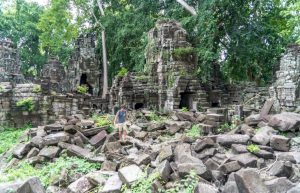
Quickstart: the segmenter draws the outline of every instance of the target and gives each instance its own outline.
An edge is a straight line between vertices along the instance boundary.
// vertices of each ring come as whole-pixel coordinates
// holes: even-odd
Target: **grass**
[[[254,144],[251,144],[247,146],[247,150],[252,153],[258,153],[260,150],[259,146]]]
[[[185,178],[180,180],[180,181],[176,183],[175,187],[172,188],[165,191],[161,191],[161,192],[168,193],[180,193],[178,192],[187,193],[194,193],[194,191],[199,181],[199,176],[193,171],[191,171]]]
[[[200,137],[202,132],[202,128],[198,125],[194,125],[191,127],[192,128],[186,131],[186,136],[188,137],[195,138]]]
[[[2,128],[2,130],[0,126],[0,155],[7,151],[15,145],[18,141],[18,140],[22,134],[23,134],[25,130],[29,128],[29,126],[25,126],[21,128]]]
[[[44,186],[48,186],[58,178],[62,170],[64,169],[68,170],[68,176],[72,176],[76,174],[86,174],[93,171],[100,169],[101,165],[100,163],[91,163],[83,159],[75,157],[68,157],[64,155],[60,157],[54,162],[50,162],[45,164],[40,168],[36,168],[31,165],[27,162],[23,161],[17,166],[7,170],[4,176],[2,174],[0,177],[0,182],[14,181],[18,179],[25,179],[32,176],[35,176],[40,178]]]
[[[107,130],[108,133],[112,133],[114,131],[113,120],[113,116],[106,114],[108,115],[100,115],[102,116],[95,114],[92,116],[92,120],[94,120],[94,121],[98,127],[109,126]]]

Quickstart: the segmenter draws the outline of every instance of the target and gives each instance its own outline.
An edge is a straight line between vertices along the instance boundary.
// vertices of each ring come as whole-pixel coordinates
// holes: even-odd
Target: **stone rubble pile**
[[[46,193],[84,193],[100,186],[99,193],[107,193],[120,192],[123,185],[130,186],[146,173],[150,174],[158,173],[160,177],[152,183],[152,192],[158,192],[174,187],[177,182],[193,171],[201,178],[194,192],[209,193],[271,193],[275,192],[282,193],[293,193],[300,192],[300,138],[296,135],[299,130],[300,122],[300,114],[294,113],[283,113],[272,115],[268,115],[268,105],[265,105],[260,114],[250,116],[245,118],[245,122],[237,126],[226,133],[214,134],[214,127],[205,135],[198,137],[188,137],[185,133],[193,125],[198,124],[203,127],[208,120],[217,119],[221,122],[224,118],[211,112],[220,112],[216,109],[205,114],[196,112],[175,112],[166,119],[159,121],[150,121],[152,114],[147,110],[138,111],[132,115],[128,138],[124,141],[118,141],[118,133],[107,133],[107,127],[97,127],[93,121],[74,116],[62,119],[56,123],[35,129],[31,132],[33,136],[29,142],[19,144],[13,151],[14,158],[7,167],[17,163],[19,159],[26,159],[34,165],[53,160],[65,152],[70,156],[77,156],[93,162],[102,163],[101,170],[92,172],[67,182],[54,184],[48,187]],[[65,180],[62,173],[60,179]],[[29,183],[31,179],[25,183]]]

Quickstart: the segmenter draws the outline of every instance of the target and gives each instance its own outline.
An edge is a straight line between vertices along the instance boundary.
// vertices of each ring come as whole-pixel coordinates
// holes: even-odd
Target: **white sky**
[[[35,2],[41,5],[47,5],[49,1],[50,0],[27,0],[25,1],[31,2]]]

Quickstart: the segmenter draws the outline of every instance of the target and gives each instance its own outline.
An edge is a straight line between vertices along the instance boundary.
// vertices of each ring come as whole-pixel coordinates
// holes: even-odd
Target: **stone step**
[[[225,120],[225,118],[224,114],[217,114],[209,113],[211,114],[207,114],[207,119],[211,121],[222,122],[226,121]]]
[[[214,127],[211,125],[206,124],[202,123],[199,123],[201,124],[197,124],[202,128],[202,132],[205,134],[208,134],[213,132]]]
[[[208,110],[207,108],[207,113],[218,114],[224,114],[226,110],[226,108],[209,108]]]

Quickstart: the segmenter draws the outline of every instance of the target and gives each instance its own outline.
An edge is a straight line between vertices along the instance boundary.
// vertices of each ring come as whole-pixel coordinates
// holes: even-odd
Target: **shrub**
[[[128,69],[123,67],[122,67],[119,72],[118,71],[117,77],[123,77],[127,75],[128,71]]]
[[[227,123],[223,123],[225,124],[220,125],[218,129],[217,130],[218,133],[224,133],[231,130],[233,128]]]
[[[178,192],[187,193],[194,193],[194,189],[195,189],[199,181],[199,176],[195,173],[197,172],[191,171],[185,178],[181,180],[177,183],[176,183],[175,187],[172,188],[165,191],[163,192],[166,193],[180,193]]]
[[[259,146],[254,144],[251,144],[247,146],[247,150],[252,153],[258,153],[260,150]]]
[[[1,132],[0,139],[0,155],[5,152],[9,150],[11,148],[16,144],[20,136],[30,127],[27,126],[25,126],[21,128],[2,128],[0,131]]]
[[[96,114],[95,113],[92,117],[92,118],[98,127],[108,126],[107,132],[110,133],[111,133],[115,130],[113,124],[113,118],[115,117],[108,115],[104,115],[100,116]]]
[[[4,91],[4,88],[1,84],[0,87],[0,93]]]
[[[29,98],[23,99],[18,101],[16,104],[17,107],[21,107],[23,110],[30,111],[30,112],[33,111],[33,110],[35,106],[33,102],[33,100],[30,96]]]
[[[186,47],[182,48],[176,48],[173,52],[173,54],[172,52],[174,58],[177,59],[184,59],[193,54],[194,53],[194,49],[191,47]]]
[[[95,170],[100,169],[101,164],[97,163],[91,163],[85,160],[80,158],[74,157],[61,156],[53,162],[44,164],[41,168],[35,168],[25,161],[23,161],[17,166],[6,171],[5,172],[6,176],[0,177],[0,182],[10,181],[14,181],[18,179],[25,179],[31,176],[35,176],[39,177],[44,185],[48,186],[57,179],[63,169],[67,169],[69,171],[68,176],[72,176],[76,174],[86,174],[90,172]]]
[[[86,94],[88,91],[88,87],[85,85],[78,85],[77,88],[77,92],[81,94]]]
[[[36,93],[40,93],[42,91],[41,86],[42,85],[34,85],[33,88],[32,92]]]
[[[195,138],[200,137],[202,132],[202,128],[198,125],[194,125],[187,131],[186,132],[186,136],[188,137]]]
[[[151,187],[152,189],[152,185],[155,180],[159,179],[160,176],[158,172],[154,172],[156,173],[153,173],[147,177],[147,175],[148,174],[144,173],[143,174],[137,181],[132,184],[130,188],[129,189],[126,185],[122,187],[122,192],[125,193],[142,193],[142,192],[146,193],[150,193],[152,192]]]
[[[187,107],[183,107],[182,109],[181,107],[181,112],[188,112],[188,108]]]

